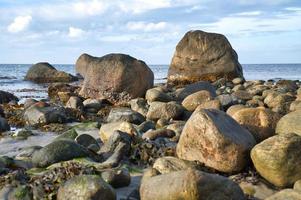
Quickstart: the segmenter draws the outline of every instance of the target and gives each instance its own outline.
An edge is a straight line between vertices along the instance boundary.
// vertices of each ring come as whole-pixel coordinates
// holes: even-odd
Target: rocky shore
[[[154,75],[145,62],[124,54],[109,54],[102,57],[94,57],[87,54],[80,55],[76,63],[77,77],[58,71],[48,63],[37,63],[31,67],[24,79],[40,83],[48,83],[48,99],[41,100],[27,99],[24,104],[18,104],[18,98],[8,92],[0,91],[0,137],[25,141],[37,134],[56,133],[55,137],[44,146],[37,145],[19,148],[18,154],[11,157],[0,155],[0,199],[9,200],[55,199],[60,200],[110,200],[118,199],[139,200],[196,199],[209,200],[252,200],[276,200],[301,200],[301,82],[292,80],[249,81],[244,79],[242,68],[238,61],[238,57],[225,36],[201,31],[188,31],[177,46],[170,67],[166,83],[154,85]]]

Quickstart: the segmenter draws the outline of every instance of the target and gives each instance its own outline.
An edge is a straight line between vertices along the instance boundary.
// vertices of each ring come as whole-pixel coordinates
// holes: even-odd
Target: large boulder
[[[196,30],[196,31],[188,31],[178,44],[170,65],[168,73],[168,82],[172,84],[183,84],[195,82],[202,80],[213,82],[221,78],[225,78],[228,80],[238,77],[243,77],[242,67],[239,63],[237,54],[234,50],[225,36],[220,34],[203,32],[205,31]]]
[[[281,115],[263,107],[259,107],[257,108],[244,108],[239,110],[232,115],[232,116],[237,122],[250,131],[253,135],[257,142],[260,142],[265,139],[274,135],[277,122],[278,122],[281,117]]]
[[[295,133],[301,136],[301,122],[300,124],[301,116],[301,110],[297,110],[295,111],[290,113],[282,117],[277,124],[276,129],[276,133],[278,134]]]
[[[151,70],[144,62],[136,59],[128,55],[120,54],[109,54],[99,58],[94,57],[90,59],[88,63],[86,63],[87,67],[84,82],[80,94],[85,97],[105,99],[107,99],[114,103],[120,102],[127,101],[131,99],[144,96],[147,90],[153,86],[154,78],[153,72]]]
[[[62,82],[71,82],[76,81],[79,79],[77,77],[73,76],[72,75],[65,72],[56,70],[53,66],[46,62],[39,62],[41,63],[34,64],[28,71],[25,77],[25,80],[32,81],[38,83],[43,83]]]
[[[194,161],[198,161],[205,164],[205,165],[220,171],[230,173],[242,170],[246,165],[248,161],[250,151],[256,143],[254,138],[251,133],[242,127],[233,119],[225,113],[221,111],[212,109],[201,109],[195,111],[186,123],[177,146],[177,154],[179,158]]]
[[[72,178],[62,185],[60,187],[58,191],[57,198],[59,200],[71,200],[75,199],[86,200],[115,200],[116,198],[116,194],[113,188],[107,183],[99,176],[95,175],[80,175]]]
[[[40,167],[47,167],[50,165],[58,162],[70,160],[74,158],[85,157],[87,157],[89,154],[85,148],[71,140],[67,140],[61,139],[63,140],[57,140],[47,145],[38,151],[33,154],[33,156],[32,161],[35,166]]]
[[[143,180],[140,188],[140,192],[141,200],[164,200],[179,199],[200,200],[198,199],[207,200],[224,200],[228,199],[243,200],[245,199],[244,195],[242,191],[238,185],[229,179],[218,175],[210,174],[200,171],[192,169],[186,169],[165,174],[154,176]]]
[[[301,179],[301,172],[300,168],[301,164],[301,153],[300,149],[301,145],[301,137],[298,135],[291,133],[292,134],[278,135],[269,138],[258,144],[252,149],[251,153],[251,157],[255,167],[259,174],[274,185],[279,187],[283,187],[292,186],[297,180]]]
[[[9,103],[11,101],[18,101],[18,98],[14,95],[8,92],[0,90],[0,104]]]
[[[75,67],[76,73],[82,76],[83,77],[85,77],[86,72],[87,72],[91,62],[94,62],[92,61],[97,60],[97,57],[94,57],[88,54],[85,53],[83,54],[77,59]]]

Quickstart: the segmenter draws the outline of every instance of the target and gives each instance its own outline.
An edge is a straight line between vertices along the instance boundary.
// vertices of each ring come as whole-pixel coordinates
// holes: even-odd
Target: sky
[[[96,56],[102,56],[109,53],[124,53],[145,61],[148,64],[169,64],[174,53],[176,45],[188,30],[200,30],[224,34],[238,54],[240,62],[245,64],[258,63],[301,63],[301,0],[295,0],[46,0],[0,0],[0,63],[33,63],[45,61],[55,64],[74,64],[79,56],[84,52]]]

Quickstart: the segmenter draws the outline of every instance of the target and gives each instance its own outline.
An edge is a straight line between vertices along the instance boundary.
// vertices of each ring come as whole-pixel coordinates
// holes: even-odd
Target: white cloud
[[[73,27],[69,27],[68,37],[69,36],[71,38],[78,38],[82,37],[85,33],[85,31],[79,28]]]
[[[297,11],[289,14],[281,13],[272,17],[274,18],[263,18],[255,16],[248,16],[250,17],[242,16],[233,16],[221,18],[219,21],[213,23],[201,24],[193,24],[189,27],[195,29],[200,29],[212,32],[218,32],[226,34],[244,34],[251,35],[255,33],[262,32],[286,32],[300,30],[301,28],[300,17],[301,19],[301,11]]]
[[[139,21],[135,22],[128,22],[126,26],[129,30],[136,31],[143,31],[148,32],[162,30],[166,28],[167,27],[167,23],[166,22],[150,23],[142,21]]]
[[[20,16],[16,17],[12,23],[7,27],[7,29],[9,32],[14,33],[20,32],[26,29],[29,25],[32,20],[32,17],[28,15],[26,16]]]
[[[234,15],[239,16],[258,16],[262,14],[262,12],[260,11],[250,11],[248,12],[243,12],[234,14]]]
[[[131,0],[129,1],[119,1],[117,4],[117,5],[122,11],[127,12],[131,12],[135,14],[137,14],[145,12],[151,10],[170,7],[172,6],[172,1],[170,0]]]
[[[76,13],[83,15],[83,16],[88,15],[95,15],[103,13],[106,9],[107,6],[106,5],[104,2],[97,0],[93,0],[91,1],[84,1],[73,3],[72,7]]]

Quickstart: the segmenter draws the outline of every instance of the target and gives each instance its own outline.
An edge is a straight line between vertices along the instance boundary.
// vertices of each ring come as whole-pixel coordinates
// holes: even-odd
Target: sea
[[[38,99],[47,98],[47,85],[40,84],[36,84],[28,81],[24,81],[24,77],[29,68],[33,65],[31,64],[0,64],[0,90],[6,91],[10,92],[14,94],[22,100],[29,98],[34,98]],[[282,79],[297,80],[301,80],[301,64],[243,64],[243,69],[244,77],[248,80],[264,80],[275,79],[273,80]],[[155,83],[161,83],[166,82],[166,79],[168,71],[168,65],[149,65],[154,73],[155,79]],[[53,66],[58,70],[64,71],[76,75],[75,66],[71,64],[54,64]]]

